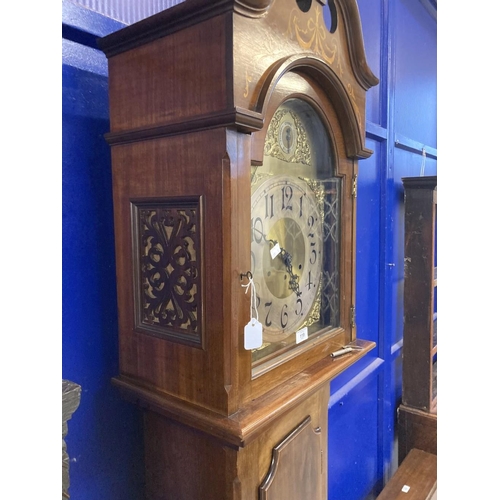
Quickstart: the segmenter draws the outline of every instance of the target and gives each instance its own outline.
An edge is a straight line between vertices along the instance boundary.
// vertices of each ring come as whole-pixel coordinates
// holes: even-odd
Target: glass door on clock
[[[277,109],[268,126],[264,148],[263,166],[252,167],[251,188],[251,270],[256,290],[258,317],[263,326],[263,346],[252,351],[253,366],[260,366],[271,360],[292,355],[296,349],[310,341],[339,327],[340,281],[339,277],[340,245],[341,178],[335,176],[335,155],[328,132],[319,115],[309,103],[296,97],[286,101]]]

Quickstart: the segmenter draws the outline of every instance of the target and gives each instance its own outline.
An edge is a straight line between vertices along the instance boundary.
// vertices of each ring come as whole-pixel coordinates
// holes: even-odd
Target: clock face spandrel
[[[295,98],[286,101],[278,108],[268,126],[264,149],[264,160],[262,166],[252,168],[251,225],[251,270],[256,290],[258,317],[263,326],[263,346],[252,351],[253,366],[257,367],[285,355],[289,355],[318,336],[339,326],[339,271],[340,199],[341,179],[335,176],[334,154],[327,131],[317,112],[305,101]]]

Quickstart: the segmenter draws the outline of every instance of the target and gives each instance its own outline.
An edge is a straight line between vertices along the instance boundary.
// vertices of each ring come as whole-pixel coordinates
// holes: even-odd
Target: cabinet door
[[[281,442],[273,448],[271,463],[268,474],[259,489],[259,500],[302,500],[306,498],[322,498],[322,465],[321,428],[313,428],[310,415],[304,421]]]

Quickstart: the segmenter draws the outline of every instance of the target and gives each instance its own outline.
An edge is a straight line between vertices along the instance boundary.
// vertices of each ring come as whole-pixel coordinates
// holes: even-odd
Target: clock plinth
[[[310,10],[301,9],[295,0],[220,0],[209,5],[202,0],[187,0],[177,6],[102,39],[101,45],[109,60],[110,113],[114,206],[119,322],[120,374],[113,380],[125,397],[145,408],[147,498],[206,499],[293,499],[319,484],[313,498],[326,498],[326,430],[329,381],[373,348],[375,344],[357,339],[353,318],[355,271],[355,200],[353,195],[358,159],[370,154],[364,147],[364,102],[366,89],[377,82],[366,65],[355,1],[343,0],[327,4],[337,12],[337,28],[315,44],[307,44],[324,29],[320,3],[312,2]],[[250,321],[250,297],[242,286],[249,270],[254,277],[259,318],[263,326],[263,346],[253,350],[244,349],[244,327]],[[330,353],[354,342],[358,348],[339,358],[331,358]],[[295,451],[305,447],[312,456],[305,470]],[[308,477],[304,484],[283,484],[283,477]],[[271,466],[279,455],[280,467]]]
[[[326,498],[326,488],[329,381],[357,361],[374,347],[374,343],[357,340],[356,344],[358,348],[348,355],[334,359],[328,355],[315,365],[241,408],[232,415],[226,416],[192,405],[150,389],[140,388],[134,382],[123,377],[115,378],[114,382],[125,398],[142,406],[145,414],[146,469],[147,473],[148,498],[160,499],[173,497],[181,499],[204,498],[208,499],[233,498],[237,499],[256,498],[303,499],[281,492],[283,496],[264,496],[260,490],[265,484],[265,478],[272,470],[271,466],[273,453],[305,420],[310,419],[310,428],[315,431],[320,453],[315,455],[313,463],[317,465],[316,475],[310,478],[310,483],[300,487],[292,481],[289,486],[297,493],[312,485],[320,485],[322,494],[316,498]],[[290,477],[303,477],[300,460],[297,465],[291,456],[284,468],[291,467],[294,472]],[[231,490],[237,484],[237,491]],[[300,455],[305,451],[301,448]]]

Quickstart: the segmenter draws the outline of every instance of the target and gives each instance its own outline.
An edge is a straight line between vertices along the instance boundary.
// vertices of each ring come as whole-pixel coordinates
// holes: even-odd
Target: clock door
[[[341,180],[336,174],[336,156],[327,129],[313,106],[301,98],[292,98],[284,101],[273,114],[266,132],[262,165],[253,167],[251,173],[251,270],[256,289],[257,315],[263,326],[263,345],[252,352],[254,371],[279,359],[288,358],[318,337],[339,328],[340,322],[339,279]]]

